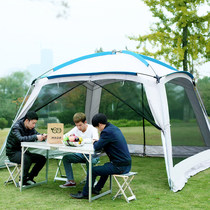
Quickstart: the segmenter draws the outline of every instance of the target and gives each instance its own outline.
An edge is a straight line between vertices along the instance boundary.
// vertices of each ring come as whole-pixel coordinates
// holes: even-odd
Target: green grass
[[[129,144],[143,144],[143,128],[141,127],[122,127],[120,128],[126,139]],[[146,139],[147,145],[162,145],[161,140],[160,131],[154,127],[150,126],[149,127],[145,127]]]
[[[68,195],[71,193],[75,193],[83,188],[83,185],[78,184],[77,188],[69,189],[65,189],[59,188],[59,184],[64,183],[60,181],[53,182],[56,169],[56,161],[51,159],[49,166],[49,183],[32,188],[26,189],[21,192],[13,184],[3,185],[4,182],[8,176],[7,169],[1,169],[0,184],[1,182],[0,189],[1,193],[0,200],[1,205],[0,209],[81,209],[209,209],[210,201],[210,190],[209,185],[210,169],[204,171],[194,176],[188,180],[188,182],[182,191],[175,193],[169,190],[163,158],[136,157],[132,157],[133,164],[132,165],[132,171],[136,171],[139,173],[135,177],[131,185],[134,192],[137,198],[137,200],[129,202],[131,204],[126,203],[123,197],[112,200],[112,196],[116,193],[117,189],[116,183],[113,180],[113,193],[103,197],[90,203],[86,200],[79,200],[73,199]],[[78,163],[73,166],[77,183],[83,178],[83,172]],[[35,180],[40,181],[44,179],[45,171],[44,168]],[[107,161],[107,157],[102,157],[100,165]],[[108,188],[107,184],[104,189]]]
[[[71,193],[75,193],[83,188],[83,185],[79,185],[75,188],[71,189],[65,189],[59,188],[59,184],[64,183],[59,181],[53,182],[56,169],[56,160],[50,159],[49,170],[49,183],[21,191],[12,184],[4,185],[4,181],[8,178],[8,173],[7,169],[0,169],[0,209],[49,209],[162,209],[174,209],[210,209],[210,168],[190,178],[184,188],[179,192],[175,193],[170,191],[167,180],[164,158],[158,158],[140,157],[132,156],[132,171],[138,172],[131,185],[137,199],[128,204],[122,197],[113,201],[112,196],[116,193],[117,189],[116,183],[113,180],[113,193],[103,197],[90,203],[86,200],[79,200],[73,199],[68,195]],[[141,135],[142,131],[137,128],[121,128],[128,141],[135,140],[137,135]],[[75,178],[78,184],[83,178],[83,173],[79,163],[73,166]],[[159,132],[157,129],[153,130],[151,129],[149,134],[152,142],[158,141],[159,137]],[[0,131],[0,145],[2,145],[9,130],[5,129]],[[45,171],[44,168],[36,179],[36,181],[40,181],[44,179],[45,175]],[[100,165],[108,161],[108,158],[105,156],[101,158]],[[108,188],[107,184],[104,189]],[[43,129],[42,132],[46,132]],[[145,129],[150,129],[149,127]]]
[[[172,127],[171,128],[172,142],[174,146],[178,145],[193,146],[203,146],[205,145],[198,126],[194,123],[173,123]]]
[[[5,128],[1,130],[0,131],[0,148],[1,148],[8,134],[9,130],[9,128]]]

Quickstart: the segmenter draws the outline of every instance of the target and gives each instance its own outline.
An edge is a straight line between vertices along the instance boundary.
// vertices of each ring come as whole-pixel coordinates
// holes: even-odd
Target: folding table
[[[84,144],[83,146],[79,147],[74,147],[68,146],[61,144],[49,144],[46,142],[22,142],[21,144],[22,148],[21,165],[21,175],[20,190],[21,192],[24,188],[28,188],[31,187],[45,183],[47,183],[48,179],[49,156],[49,150],[56,150],[65,152],[76,153],[80,153],[84,154],[86,158],[89,163],[89,202],[107,194],[112,192],[112,187],[111,178],[110,181],[110,189],[103,193],[102,193],[99,195],[92,197],[92,156],[94,153],[94,149],[92,144]],[[24,156],[25,152],[29,149],[27,148],[34,148],[39,149],[46,150],[46,156],[47,160],[46,165],[46,179],[43,181],[32,185],[26,186],[24,186],[22,185],[23,181],[23,175],[24,163],[23,165]]]

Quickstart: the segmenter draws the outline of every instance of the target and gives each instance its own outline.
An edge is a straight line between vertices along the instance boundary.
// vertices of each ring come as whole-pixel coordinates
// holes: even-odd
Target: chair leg
[[[130,184],[134,177],[134,175],[130,177],[128,176],[122,176],[118,178],[123,178],[123,182],[121,185],[116,176],[114,176],[114,178],[119,188],[118,192],[116,194],[113,198],[113,201],[116,197],[120,197],[118,196],[123,195],[126,201],[129,203],[129,201],[135,199],[136,201],[136,198],[130,186]],[[125,193],[126,189],[128,189],[130,191],[131,195],[130,197],[127,197]],[[121,195],[120,193],[121,191]]]
[[[54,182],[57,180],[66,181],[66,176],[62,174],[61,166],[62,162],[62,159],[58,160],[60,161],[57,160],[57,168],[56,173],[54,178]],[[58,172],[60,175],[60,177],[58,177]]]
[[[129,203],[129,200],[128,200],[126,195],[124,191],[124,188],[123,188],[126,183],[127,179],[127,177],[124,178],[123,176],[123,179],[124,181],[122,185],[121,185],[115,176],[114,177],[114,178],[119,187],[119,189],[115,196],[114,195],[113,200],[117,197],[118,197],[120,192],[121,192],[128,203]]]
[[[56,179],[58,174],[59,171],[61,176],[60,164],[61,166],[61,160],[59,161],[57,161],[57,168],[56,173],[54,179],[54,183]]]
[[[129,181],[128,184],[126,184],[127,187],[125,188],[128,188],[129,192],[130,190],[131,195],[128,199],[130,200],[135,199],[136,201],[136,198],[130,186],[131,181],[133,180],[134,176],[132,176]]]
[[[15,169],[11,170],[9,164],[6,164],[7,170],[8,168],[9,176],[7,180],[4,184],[6,185],[7,183],[12,182],[14,183],[17,188],[19,185],[16,181],[17,176],[19,175],[21,170],[20,169],[18,165],[13,165],[10,166],[12,167],[14,166],[14,168]]]

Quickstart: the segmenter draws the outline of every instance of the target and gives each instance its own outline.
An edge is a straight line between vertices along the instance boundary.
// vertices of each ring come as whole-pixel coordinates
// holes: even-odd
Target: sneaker
[[[65,184],[61,185],[58,186],[62,188],[76,187],[76,183],[73,181],[67,181]]]
[[[27,186],[32,184],[28,183],[28,181],[24,181],[22,184],[22,186]],[[20,185],[20,180],[19,182],[19,187]]]
[[[30,185],[32,185],[36,183],[34,180],[27,180],[26,183]]]

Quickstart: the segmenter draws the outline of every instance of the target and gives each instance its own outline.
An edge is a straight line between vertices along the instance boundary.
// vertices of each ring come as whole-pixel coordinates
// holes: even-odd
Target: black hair
[[[31,111],[27,112],[27,114],[25,116],[25,120],[28,119],[29,121],[32,120],[38,120],[38,116],[36,112],[32,111]]]
[[[92,124],[95,128],[96,127],[100,124],[99,123],[103,124],[107,124],[107,119],[106,115],[102,114],[103,113],[99,113],[95,115],[94,116],[92,119]]]

